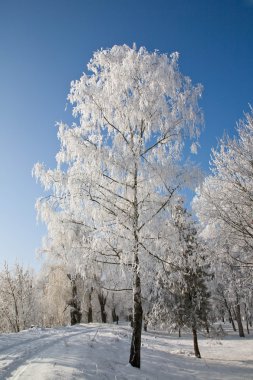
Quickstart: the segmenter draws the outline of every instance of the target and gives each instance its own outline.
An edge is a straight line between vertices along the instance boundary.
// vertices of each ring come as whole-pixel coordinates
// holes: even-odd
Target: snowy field
[[[112,380],[135,379],[152,380],[156,379],[179,380],[197,379],[201,380],[224,379],[234,380],[243,379],[248,380],[253,379],[253,340],[251,334],[244,339],[229,331],[229,335],[222,339],[207,339],[201,336],[199,343],[202,359],[196,359],[193,355],[191,335],[186,335],[181,338],[176,336],[154,331],[143,333],[142,356],[142,366],[141,370],[131,367],[128,363],[131,329],[126,325],[83,324],[78,326],[52,329],[43,329],[35,328],[15,334],[0,334],[0,379],[21,379],[25,380],[56,379],[108,379]]]

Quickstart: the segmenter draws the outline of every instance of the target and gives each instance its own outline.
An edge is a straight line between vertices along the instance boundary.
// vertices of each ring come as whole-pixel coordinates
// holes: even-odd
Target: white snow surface
[[[125,324],[116,325],[104,324],[82,324],[75,326],[50,329],[40,328],[34,328],[15,334],[0,334],[0,379],[21,379],[26,380],[69,379],[152,380],[186,380],[190,379],[205,380],[215,379],[248,380],[253,379],[253,340],[251,335],[241,338],[231,331],[222,339],[211,339],[200,335],[199,342],[202,359],[198,359],[193,356],[192,336],[187,334],[179,338],[174,334],[168,334],[164,332],[154,331],[143,333],[142,342],[142,353],[141,370],[137,369],[128,364],[131,335],[131,328]],[[226,324],[225,329],[229,328]]]

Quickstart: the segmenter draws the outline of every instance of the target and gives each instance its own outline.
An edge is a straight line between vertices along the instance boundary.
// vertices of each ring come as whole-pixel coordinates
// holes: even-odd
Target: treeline
[[[67,269],[61,264],[44,264],[40,272],[36,273],[33,269],[24,267],[17,263],[10,268],[6,262],[0,272],[0,332],[16,332],[36,326],[41,327],[48,327],[65,326],[71,324],[96,322],[111,323],[119,320],[130,320],[131,308],[130,297],[126,296],[124,302],[121,303],[122,296],[103,290],[100,286],[99,280],[95,279],[88,281],[77,274],[70,274]]]

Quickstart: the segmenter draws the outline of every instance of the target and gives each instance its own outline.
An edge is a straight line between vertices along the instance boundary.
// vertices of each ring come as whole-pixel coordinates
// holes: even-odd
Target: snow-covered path
[[[55,366],[54,356],[62,350],[62,346],[67,346],[70,339],[87,333],[87,329],[85,330],[79,327],[72,329],[65,328],[59,329],[34,329],[16,334],[3,335],[1,339],[0,357],[1,361],[1,367],[0,378],[27,379],[42,379],[46,378],[41,370],[44,366],[46,357],[48,362]],[[89,332],[97,331],[94,329]],[[48,375],[48,367],[46,371]]]
[[[149,332],[143,334],[142,345],[142,370],[132,368],[128,363],[128,358],[131,333],[131,329],[125,325],[116,326],[112,325],[91,324],[54,329],[33,329],[16,334],[0,334],[0,379],[38,380],[77,379],[144,380],[186,380],[190,379],[205,380],[244,380],[253,380],[253,341],[250,335],[245,339],[238,338],[236,334],[232,334],[221,340],[200,338],[201,361],[192,356],[192,344],[191,337],[186,335],[179,339],[174,335],[170,335],[160,332]]]

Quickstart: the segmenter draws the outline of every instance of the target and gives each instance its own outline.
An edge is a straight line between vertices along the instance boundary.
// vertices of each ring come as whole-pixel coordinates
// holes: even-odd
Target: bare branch
[[[112,289],[101,286],[101,288],[105,290],[114,292],[125,291],[131,291],[134,289],[130,288],[127,288],[123,289],[125,288],[121,289]]]

